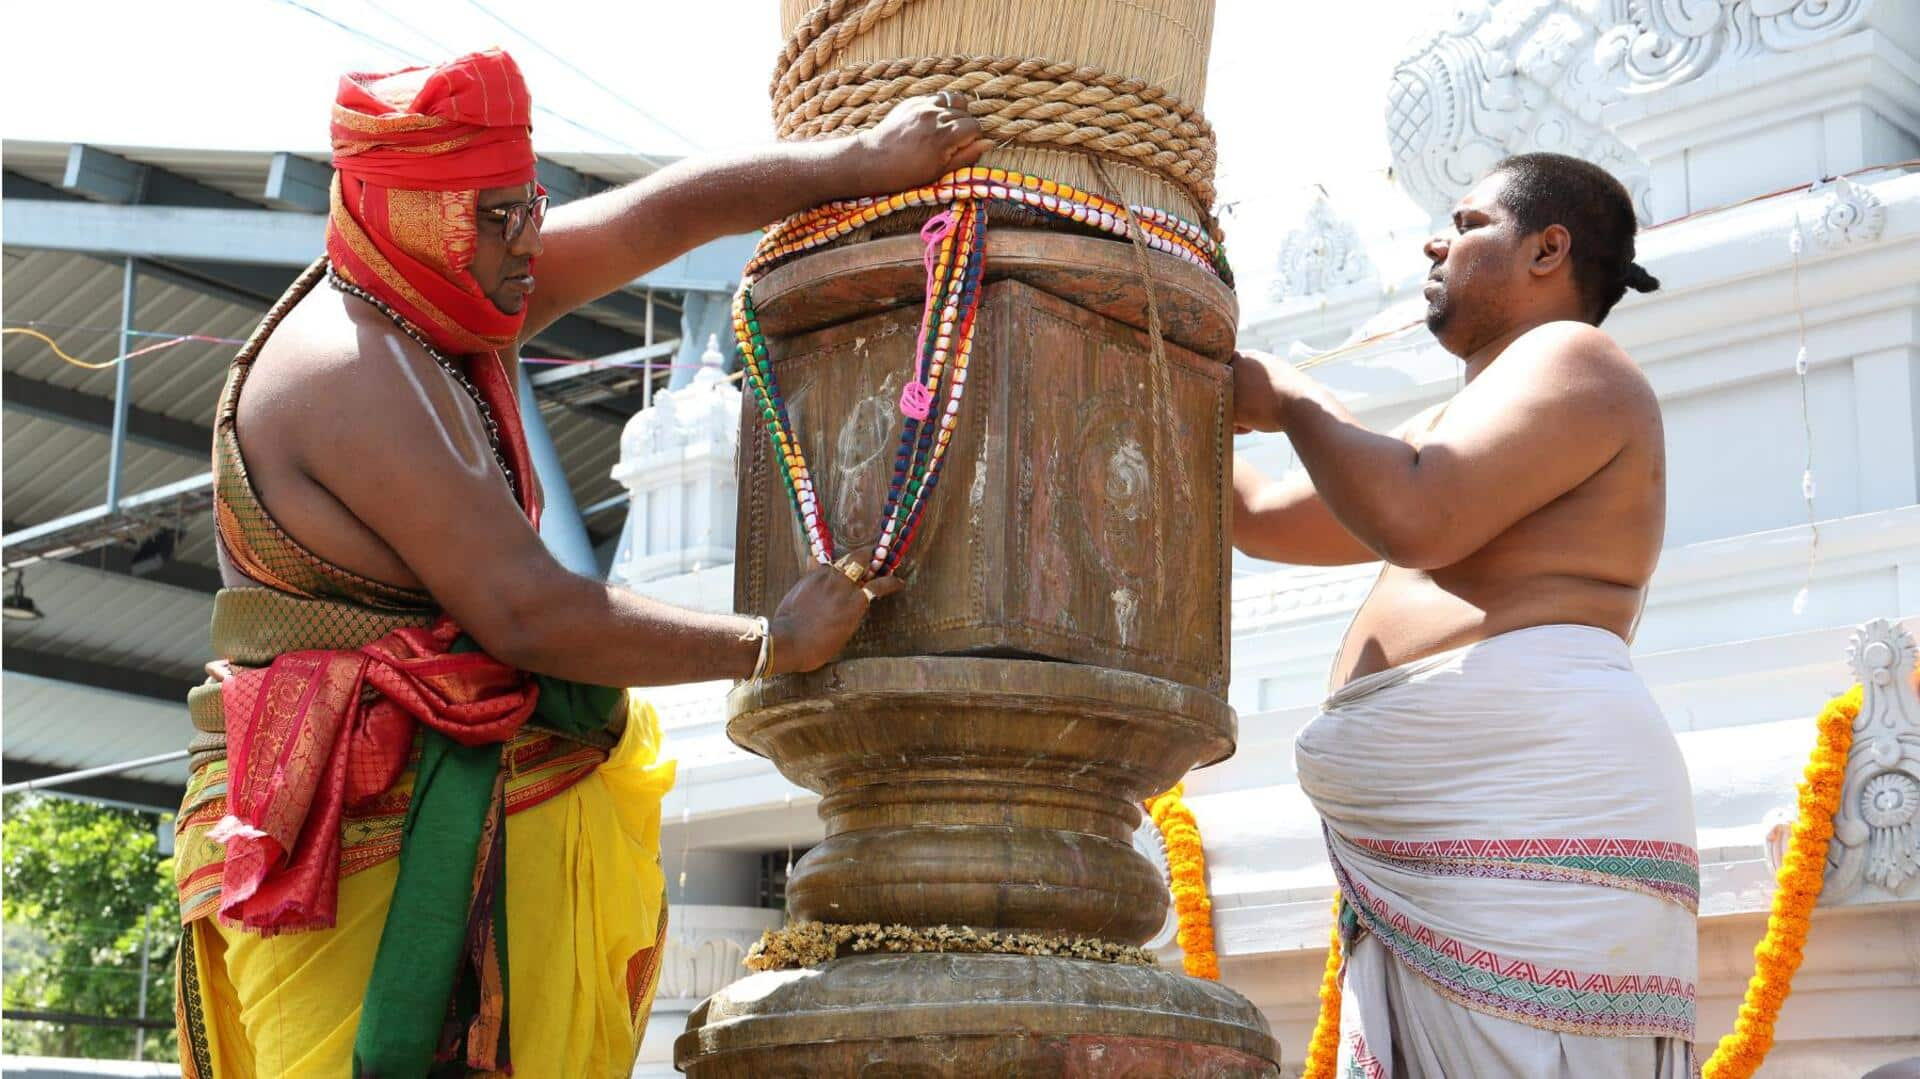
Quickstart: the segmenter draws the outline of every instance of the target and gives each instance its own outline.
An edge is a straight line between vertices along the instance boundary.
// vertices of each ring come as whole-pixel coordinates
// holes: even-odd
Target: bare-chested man
[[[1635,217],[1627,192],[1599,167],[1557,154],[1528,154],[1503,161],[1453,208],[1452,229],[1428,241],[1427,327],[1466,366],[1463,390],[1389,435],[1363,428],[1324,387],[1272,357],[1243,353],[1235,359],[1236,419],[1243,429],[1285,432],[1306,472],[1274,483],[1243,462],[1235,467],[1235,545],[1253,556],[1300,564],[1387,563],[1335,658],[1332,697],[1296,741],[1298,778],[1322,815],[1343,902],[1344,986],[1340,1068],[1391,1076],[1677,1076],[1689,1074],[1694,1024],[1696,858],[1689,783],[1672,734],[1629,662],[1627,647],[1661,548],[1665,506],[1664,449],[1659,403],[1640,370],[1599,325],[1627,288],[1648,292],[1658,285],[1634,260]]]
[[[958,99],[906,101],[863,135],[676,164],[635,184],[548,212],[535,178],[527,87],[512,59],[494,50],[429,68],[342,78],[331,125],[336,169],[325,258],[296,282],[236,359],[215,425],[216,506],[224,582],[214,613],[215,679],[192,699],[197,754],[178,825],[177,868],[185,923],[178,1005],[186,1076],[500,1074],[625,1075],[647,1020],[665,922],[657,811],[673,767],[657,761],[658,720],[622,687],[811,670],[832,659],[894,579],[868,580],[863,556],[806,574],[767,620],[678,609],[564,570],[537,535],[538,496],[515,397],[518,346],[565,313],[700,245],[833,199],[906,190],[975,160],[986,147]]]

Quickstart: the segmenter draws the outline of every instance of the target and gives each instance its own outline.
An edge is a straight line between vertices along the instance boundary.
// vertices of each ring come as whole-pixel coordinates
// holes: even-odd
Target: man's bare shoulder
[[[1619,344],[1602,329],[1587,323],[1568,320],[1547,323],[1530,330],[1514,341],[1495,368],[1506,366],[1510,375],[1549,379],[1572,388],[1652,396],[1645,374]]]
[[[262,405],[294,404],[307,415],[351,414],[360,426],[383,419],[421,418],[421,409],[437,410],[453,400],[436,360],[425,349],[374,310],[356,311],[353,304],[331,304],[332,297],[311,296],[292,312],[262,349],[246,398],[263,398]]]

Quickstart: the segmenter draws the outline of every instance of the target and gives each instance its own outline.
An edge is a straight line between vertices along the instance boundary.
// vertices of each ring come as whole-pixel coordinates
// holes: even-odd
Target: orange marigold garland
[[[1337,1065],[1340,1029],[1342,990],[1340,976],[1342,964],[1340,933],[1341,897],[1337,890],[1334,895],[1328,954],[1318,995],[1320,1006],[1307,1051],[1302,1079],[1332,1079]]]
[[[1798,791],[1797,814],[1780,868],[1765,935],[1755,949],[1756,966],[1732,1032],[1723,1038],[1703,1068],[1704,1079],[1747,1079],[1756,1072],[1772,1046],[1774,1024],[1791,988],[1791,981],[1801,963],[1812,912],[1823,888],[1828,848],[1833,834],[1833,817],[1838,810],[1855,721],[1863,704],[1863,687],[1858,686],[1829,702],[1817,720],[1817,741]]]
[[[1183,784],[1178,784],[1169,791],[1147,801],[1144,806],[1165,840],[1171,888],[1177,920],[1177,940],[1182,951],[1184,971],[1190,976],[1218,981],[1219,971],[1205,870],[1205,858],[1195,817],[1183,797]]]

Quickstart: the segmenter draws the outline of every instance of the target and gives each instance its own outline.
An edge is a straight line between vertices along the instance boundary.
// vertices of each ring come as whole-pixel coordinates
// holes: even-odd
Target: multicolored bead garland
[[[775,378],[752,298],[752,284],[768,269],[799,254],[828,245],[891,214],[913,207],[946,206],[922,227],[927,277],[926,302],[915,354],[914,378],[903,389],[899,404],[903,416],[902,433],[882,514],[880,539],[868,568],[882,576],[897,568],[916,535],[955,428],[966,381],[985,260],[985,206],[992,201],[1015,204],[1129,240],[1136,221],[1146,246],[1228,277],[1225,251],[1201,227],[1152,207],[1127,207],[1063,184],[1015,172],[976,166],[958,170],[927,186],[890,196],[835,201],[787,219],[769,229],[746,267],[734,303],[734,328],[749,385],[781,468],[780,476],[815,559],[825,565],[834,559],[834,540]]]

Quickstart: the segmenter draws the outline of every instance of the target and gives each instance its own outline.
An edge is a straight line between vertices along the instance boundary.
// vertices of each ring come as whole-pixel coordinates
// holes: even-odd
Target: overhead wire
[[[277,0],[281,3],[318,18],[359,39],[419,64],[433,63],[431,59],[416,51],[394,43],[319,10],[299,0]],[[534,111],[549,116],[582,132],[611,144],[656,168],[663,164],[657,157],[632,145],[619,137],[580,122],[554,108],[536,103],[532,106]],[[426,39],[444,52],[451,52],[450,48],[370,0],[366,0],[369,7]],[[629,173],[628,167],[591,150],[580,152],[616,176]]]
[[[531,106],[535,112],[550,116],[589,135],[621,147],[629,153],[646,161],[653,167],[659,167],[659,162],[651,155],[634,147],[622,139],[579,122],[553,108],[537,102]],[[421,28],[375,0],[361,0],[368,8],[433,46],[443,57],[451,57],[458,54],[460,50]],[[592,151],[580,151],[616,176],[628,171],[626,167]],[[379,44],[384,44],[383,40],[355,29],[355,34]],[[403,52],[419,62],[428,63],[427,59]],[[398,47],[388,46],[399,52]]]
[[[73,366],[92,371],[110,369],[127,360],[190,342],[243,345],[243,341],[198,334],[168,335],[168,339],[98,362],[84,360],[67,353],[54,338],[39,330],[26,327],[0,327],[0,335],[23,335],[35,338],[46,344],[60,360]],[[140,336],[154,336],[149,333]]]
[[[604,83],[477,0],[467,0],[470,5],[607,95],[657,127],[695,149],[701,148],[701,143],[668,124],[660,118]]]

